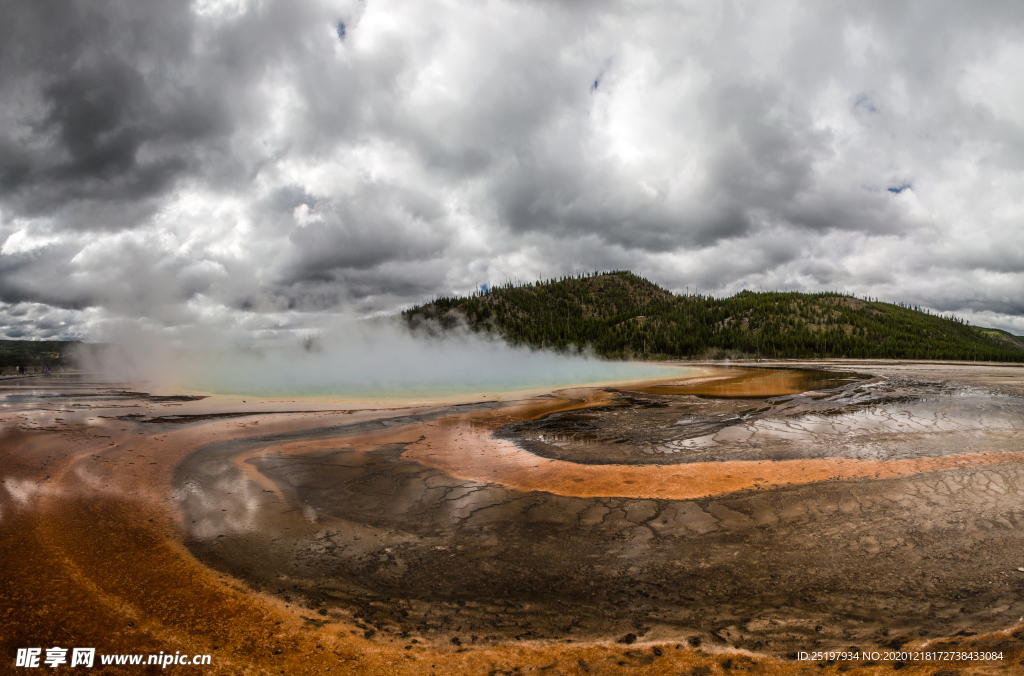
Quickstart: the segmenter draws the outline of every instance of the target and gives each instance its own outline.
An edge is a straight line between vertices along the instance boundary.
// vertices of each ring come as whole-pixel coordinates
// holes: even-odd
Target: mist
[[[111,382],[137,383],[157,392],[182,391],[261,397],[306,396],[346,399],[388,399],[431,398],[477,393],[488,394],[626,380],[637,380],[680,375],[684,368],[642,363],[606,361],[587,354],[565,354],[510,345],[497,338],[464,330],[437,332],[409,329],[396,320],[348,321],[321,332],[296,335],[290,344],[231,346],[208,334],[172,340],[136,327],[122,327],[106,349],[84,351],[81,357],[83,368]]]

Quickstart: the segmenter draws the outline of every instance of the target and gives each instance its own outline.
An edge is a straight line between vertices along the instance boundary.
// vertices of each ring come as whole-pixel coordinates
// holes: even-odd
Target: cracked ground
[[[897,647],[935,639],[943,647],[1015,625],[1024,614],[1024,467],[1022,380],[974,371],[864,364],[817,376],[808,390],[780,394],[741,387],[761,372],[736,371],[736,389],[685,386],[556,393],[551,400],[449,407],[204,444],[178,464],[173,481],[187,531],[186,544],[199,560],[300,608],[310,622],[348,621],[366,638],[481,646],[519,640],[675,641],[785,656],[802,649]],[[748,470],[752,478],[738,491],[734,479]]]
[[[1021,425],[1024,368],[939,363],[842,362],[793,370],[688,365],[691,378],[465,400],[359,402],[145,393],[140,385],[100,383],[81,376],[6,378],[0,381],[0,655],[31,646],[96,646],[98,653],[203,653],[213,655],[213,673],[581,675],[638,673],[713,676],[735,673],[978,674],[1019,673],[1024,652]],[[795,650],[872,648],[999,651],[1001,659],[912,662],[896,657],[795,661]],[[137,667],[108,666],[103,673],[141,673]]]

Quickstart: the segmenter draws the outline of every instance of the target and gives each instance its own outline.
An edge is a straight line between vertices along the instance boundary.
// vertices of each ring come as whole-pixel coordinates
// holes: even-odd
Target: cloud
[[[902,4],[874,2],[823,5],[793,0],[765,6],[707,2],[600,3],[491,1],[483,4],[373,0],[169,0],[153,3],[43,1],[5,3],[0,36],[0,301],[6,309],[0,332],[12,336],[96,335],[126,319],[176,332],[206,326],[258,339],[346,314],[390,312],[434,296],[467,292],[482,283],[628,267],[668,287],[726,294],[743,288],[842,289],[978,316],[1006,328],[1019,326],[1024,310],[1015,299],[1022,277],[1024,160],[1024,88],[1015,70],[1024,49],[1024,7],[1008,2],[968,8],[954,3]]]

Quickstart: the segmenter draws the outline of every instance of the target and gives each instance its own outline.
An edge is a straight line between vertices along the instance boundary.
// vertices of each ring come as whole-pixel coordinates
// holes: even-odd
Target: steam
[[[568,355],[511,346],[497,339],[467,331],[436,333],[425,331],[412,332],[395,320],[344,323],[324,332],[297,337],[290,345],[239,347],[216,345],[212,336],[173,343],[141,329],[119,331],[117,345],[83,354],[83,366],[110,380],[145,383],[155,391],[174,390],[257,396],[326,396],[342,398],[422,398],[483,393],[487,394],[603,382],[675,376],[680,370],[652,364],[604,361],[589,355]]]

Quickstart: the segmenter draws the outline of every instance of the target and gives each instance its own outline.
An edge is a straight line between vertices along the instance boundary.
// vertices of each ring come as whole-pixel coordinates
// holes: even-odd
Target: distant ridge
[[[46,367],[67,366],[71,361],[75,346],[81,345],[81,341],[64,341],[0,340],[0,369],[15,366],[38,367]]]
[[[611,271],[525,284],[506,284],[469,297],[443,297],[401,313],[410,327],[429,326],[448,330],[464,323],[474,330],[497,334],[514,344],[569,350],[591,349],[599,355],[611,358],[667,359],[672,358],[895,358],[1024,362],[1024,339],[997,329],[972,326],[959,318],[938,316],[911,307],[837,293],[755,292],[743,291],[730,298],[674,294],[628,271]]]

